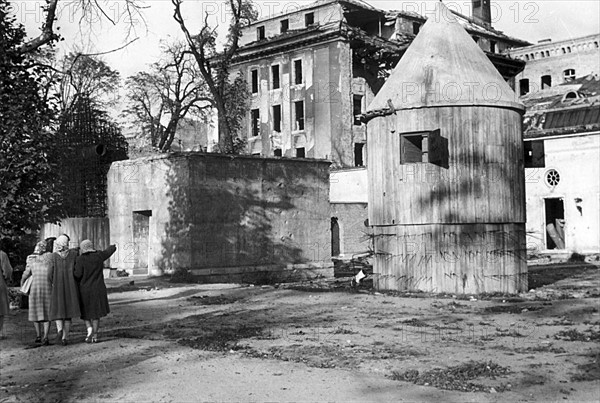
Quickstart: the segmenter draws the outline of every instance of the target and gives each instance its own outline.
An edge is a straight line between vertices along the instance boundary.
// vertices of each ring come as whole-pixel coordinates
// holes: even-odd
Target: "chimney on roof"
[[[472,0],[472,17],[477,21],[484,24],[486,26],[491,27],[491,6],[490,4],[491,0]]]

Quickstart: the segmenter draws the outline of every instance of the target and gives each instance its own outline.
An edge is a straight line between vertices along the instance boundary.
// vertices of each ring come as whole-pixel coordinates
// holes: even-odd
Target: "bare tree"
[[[56,31],[55,24],[57,17],[57,11],[60,0],[46,0],[46,6],[42,8],[45,13],[45,17],[41,27],[41,33],[36,37],[22,44],[19,48],[19,53],[30,53],[44,46],[55,42],[59,40],[60,36]],[[102,0],[77,0],[72,4],[76,5],[74,11],[79,11],[81,15],[80,23],[86,19],[91,20],[105,19],[114,25],[116,25],[115,21],[106,10],[109,6]],[[139,0],[124,0],[122,4],[124,7],[121,14],[128,20],[128,38],[135,27],[135,23],[138,19],[143,21],[143,16],[141,12],[144,7]]]
[[[193,56],[195,60],[213,99],[213,104],[218,114],[218,126],[222,151],[234,153],[237,151],[236,140],[241,124],[243,108],[241,110],[239,105],[245,105],[248,98],[247,85],[243,85],[245,80],[240,75],[231,82],[230,77],[230,67],[239,46],[239,40],[242,34],[242,29],[256,19],[258,14],[251,1],[247,0],[227,0],[231,15],[226,40],[221,51],[216,50],[217,27],[211,27],[208,21],[208,12],[204,18],[204,24],[198,34],[193,35],[187,27],[181,10],[182,0],[171,0],[174,6],[174,19],[179,25],[185,36],[189,51]]]
[[[142,127],[143,135],[148,136],[153,147],[163,152],[169,150],[174,139],[179,122],[187,116],[203,118],[207,109],[213,107],[214,103],[207,90],[205,82],[194,60],[187,51],[184,43],[163,44],[162,50],[164,59],[151,65],[150,71],[137,73],[127,79],[127,84],[129,107],[123,112]],[[168,119],[166,126],[161,123]]]
[[[75,53],[71,52],[62,59],[61,68],[64,74],[59,85],[60,106],[63,111],[69,110],[71,106],[77,102],[79,97],[84,96],[93,104],[106,106],[108,104],[112,103],[110,96],[117,93],[120,85],[120,75],[118,71],[114,70],[105,62],[100,58],[96,56],[90,56],[79,52]]]

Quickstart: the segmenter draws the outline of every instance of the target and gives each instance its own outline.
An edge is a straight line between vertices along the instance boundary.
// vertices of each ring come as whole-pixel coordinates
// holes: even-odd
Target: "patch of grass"
[[[187,299],[195,304],[193,305],[221,305],[234,303],[236,301],[235,299],[226,297],[222,295],[216,296],[211,296],[203,295],[201,296],[193,296]]]
[[[262,335],[263,329],[259,327],[241,325],[237,327],[223,327],[215,329],[196,337],[186,338],[179,339],[177,342],[182,345],[197,349],[212,351],[220,351],[239,350],[238,340],[245,339]]]
[[[596,341],[600,341],[600,331],[596,330],[591,327],[583,332],[573,329],[559,331],[554,337],[555,339],[560,340],[558,339],[569,341],[580,341],[587,342]]]
[[[528,312],[535,311],[543,309],[543,306],[539,305],[498,305],[494,306],[484,308],[484,313],[504,313],[519,314],[524,312]]]
[[[513,350],[516,352],[522,354],[528,354],[536,352],[536,353],[543,352],[558,354],[566,353],[565,349],[561,347],[554,347],[550,345],[538,345],[536,346],[532,346],[524,348],[518,348]]]
[[[399,322],[405,325],[407,325],[415,327],[427,327],[431,326],[427,323],[419,319],[415,318],[410,318],[412,319],[407,319]]]
[[[350,329],[345,328],[342,326],[338,327],[331,333],[336,334],[356,334],[359,333]]]
[[[578,368],[579,372],[571,377],[571,381],[596,381],[600,380],[600,352],[596,352],[591,355],[593,357],[592,361],[586,364],[579,365]]]
[[[489,378],[494,379],[498,376],[502,376],[511,373],[509,367],[503,367],[491,361],[471,361],[457,366],[446,368],[437,368],[421,373],[417,370],[410,370],[402,373],[395,371],[389,377],[394,380],[407,381],[418,385],[433,386],[440,389],[461,391],[468,392],[475,392],[477,391],[490,392],[492,387],[470,381],[479,378]],[[492,388],[499,392],[505,391],[506,387],[502,385]]]

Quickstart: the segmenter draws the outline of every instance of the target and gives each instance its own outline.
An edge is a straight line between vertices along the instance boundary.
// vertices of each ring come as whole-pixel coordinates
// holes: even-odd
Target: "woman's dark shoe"
[[[88,335],[85,339],[85,343],[90,343],[92,342],[92,338],[91,335]]]
[[[66,339],[62,339],[61,343],[62,343],[63,346],[67,346],[68,345],[68,341]]]
[[[98,340],[97,336],[93,336],[91,340],[92,343],[97,343],[98,341]]]
[[[56,345],[62,338],[63,334],[62,330],[60,331],[58,331],[55,341]]]
[[[37,344],[41,343],[42,341],[41,337],[36,337],[35,341],[33,341]]]
[[[48,338],[43,338],[41,342],[42,346],[47,346],[49,345],[49,341]]]

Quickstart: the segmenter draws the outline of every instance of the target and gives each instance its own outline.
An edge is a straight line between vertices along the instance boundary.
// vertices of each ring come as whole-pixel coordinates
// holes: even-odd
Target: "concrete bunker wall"
[[[188,269],[207,282],[248,281],[289,281],[321,275],[332,276],[329,204],[329,162],[312,160],[264,158],[197,153],[184,153],[161,157],[141,159],[113,164],[109,173],[109,211],[112,241],[120,244],[121,253],[115,256],[111,263],[113,267],[125,269],[137,274],[158,274],[179,269]]]

